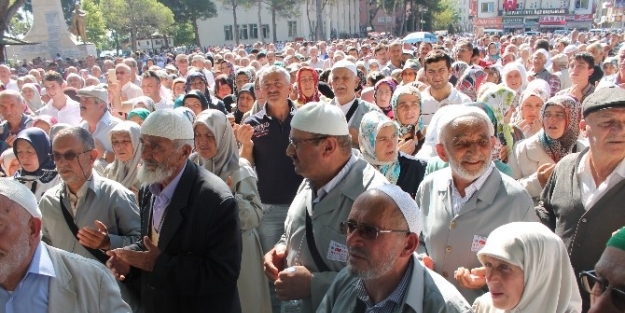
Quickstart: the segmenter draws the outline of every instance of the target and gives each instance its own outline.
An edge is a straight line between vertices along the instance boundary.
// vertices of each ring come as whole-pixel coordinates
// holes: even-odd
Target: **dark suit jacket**
[[[156,262],[152,272],[140,272],[142,302],[146,313],[173,312],[240,312],[240,304],[237,291],[237,281],[240,270],[242,248],[240,226],[237,203],[228,187],[222,179],[188,160],[186,166],[165,214],[158,244],[161,253]],[[141,236],[149,236],[152,225],[151,211],[152,195],[147,186],[142,186],[139,195],[139,203],[142,221]],[[136,250],[146,250],[141,241],[129,248]],[[131,275],[139,274],[136,268]]]

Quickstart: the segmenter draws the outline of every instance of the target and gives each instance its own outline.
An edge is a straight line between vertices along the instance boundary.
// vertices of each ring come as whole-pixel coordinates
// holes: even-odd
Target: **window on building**
[[[156,40],[156,45],[160,45],[161,44],[161,40]]]
[[[258,25],[256,24],[250,24],[249,27],[249,35],[250,39],[257,39],[258,37]]]
[[[296,37],[297,35],[297,21],[288,21],[288,36],[291,37]]]
[[[494,2],[486,2],[481,4],[481,12],[484,13],[490,13],[494,12]]]
[[[238,25],[239,29],[239,39],[243,39],[242,40],[248,39],[248,25],[246,24],[242,24],[244,25]]]
[[[267,24],[263,24],[262,27],[262,38],[265,39],[269,38],[270,33],[269,29],[269,25]]]
[[[524,3],[522,2],[517,2],[517,10],[523,10],[524,8]]]
[[[231,25],[225,25],[224,28],[224,37],[226,41],[230,41],[233,40],[233,26]]]
[[[576,0],[575,3],[575,8],[578,9],[588,9],[589,7],[590,1],[588,0]]]

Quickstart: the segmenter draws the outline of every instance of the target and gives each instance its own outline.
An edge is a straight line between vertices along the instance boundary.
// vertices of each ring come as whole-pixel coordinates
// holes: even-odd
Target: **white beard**
[[[12,249],[9,251],[4,251],[0,250],[0,283],[5,283],[8,277],[16,272],[18,267],[22,265],[28,256],[30,252],[30,244],[28,234],[24,231],[18,239],[15,242]]]
[[[147,184],[148,185],[161,182],[170,177],[174,174],[175,168],[162,167],[158,167],[154,170],[148,170],[145,165],[139,168],[137,176],[139,181],[143,184]]]
[[[489,158],[479,170],[472,172],[465,170],[459,162],[454,162],[456,161],[449,157],[449,165],[453,172],[463,180],[471,182],[475,180],[481,176],[489,168],[492,158]]]

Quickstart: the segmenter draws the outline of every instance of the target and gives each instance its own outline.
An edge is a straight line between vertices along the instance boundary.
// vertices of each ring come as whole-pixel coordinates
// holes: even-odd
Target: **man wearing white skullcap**
[[[130,312],[130,307],[122,300],[120,291],[113,277],[103,265],[71,253],[52,247],[41,241],[42,225],[42,215],[37,205],[37,201],[33,193],[18,181],[8,178],[0,178],[0,251],[0,311],[7,312]]]
[[[374,308],[381,312],[471,312],[471,307],[453,285],[438,274],[422,265],[415,252],[417,248],[422,227],[417,205],[413,199],[398,186],[389,184],[371,189],[360,195],[354,203],[348,219],[341,223],[341,231],[347,238],[348,258],[347,267],[340,272],[329,289],[317,312],[327,313],[334,312],[349,312],[355,308],[355,312],[366,312]]]
[[[486,291],[484,273],[476,256],[492,230],[504,224],[519,221],[538,221],[531,197],[519,183],[496,170],[491,157],[495,141],[493,124],[483,110],[476,107],[458,106],[439,120],[437,152],[442,160],[449,163],[450,167],[435,172],[425,177],[417,192],[416,201],[419,206],[423,223],[422,242],[417,252],[428,255],[428,260],[433,261],[433,269],[453,284],[470,304]],[[471,276],[471,269],[475,269]]]
[[[324,103],[309,103],[296,111],[291,122],[290,143],[286,151],[287,155],[292,159],[296,172],[305,178],[289,208],[289,215],[285,223],[285,232],[274,248],[265,255],[265,273],[271,281],[275,281],[275,288],[278,298],[282,300],[301,300],[302,313],[315,312],[328,288],[339,270],[345,267],[347,259],[345,239],[339,232],[340,222],[346,220],[353,203],[357,196],[368,189],[388,183],[386,179],[366,161],[352,153],[350,135],[345,117],[338,107]]]
[[[363,115],[374,110],[381,111],[376,105],[365,101],[357,97],[356,90],[360,82],[355,64],[346,60],[342,60],[335,63],[332,69],[330,78],[332,82],[332,86],[335,97],[330,103],[340,108],[344,115],[349,126],[349,133],[351,134],[354,147],[358,148],[358,132]]]
[[[184,115],[174,109],[163,109],[150,114],[141,127],[142,158],[143,163],[138,175],[143,184],[138,196],[142,222],[142,240],[135,244],[107,252],[110,257],[107,265],[118,280],[140,279],[142,302],[146,313],[173,312],[228,312],[241,311],[237,290],[237,280],[240,270],[242,246],[237,203],[225,182],[217,176],[199,167],[187,159],[193,150],[194,138],[192,124]]]

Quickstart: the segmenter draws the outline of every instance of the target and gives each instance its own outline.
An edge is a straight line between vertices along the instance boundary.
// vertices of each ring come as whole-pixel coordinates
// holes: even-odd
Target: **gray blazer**
[[[537,222],[538,218],[534,211],[532,199],[524,188],[512,178],[501,174],[494,169],[483,185],[468,201],[458,215],[454,215],[452,206],[451,173],[450,167],[433,173],[426,177],[420,186],[416,198],[423,223],[423,228],[419,253],[427,253],[433,260],[435,264],[435,271],[444,277],[455,286],[470,303],[487,291],[486,289],[472,290],[461,288],[453,276],[454,272],[460,267],[471,269],[482,266],[476,255],[491,231],[500,226],[513,222],[525,221]]]

